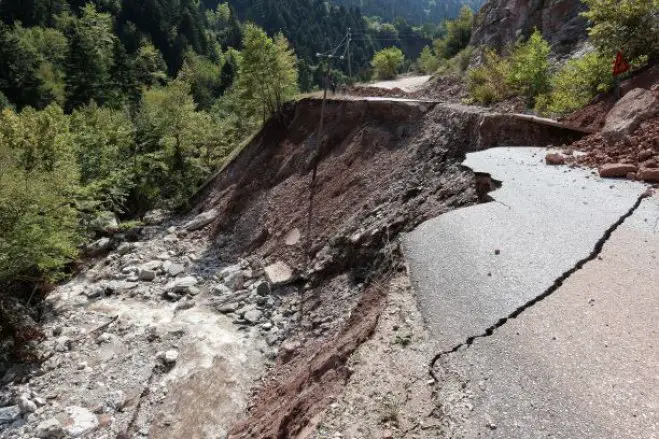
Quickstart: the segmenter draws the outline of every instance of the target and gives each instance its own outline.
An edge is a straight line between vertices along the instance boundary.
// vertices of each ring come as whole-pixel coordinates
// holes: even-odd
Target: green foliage
[[[551,79],[551,92],[540,97],[536,103],[536,111],[541,113],[564,114],[574,111],[586,105],[599,93],[607,91],[613,86],[614,80],[611,70],[612,59],[593,51],[581,58],[569,60]]]
[[[550,51],[549,43],[544,39],[539,31],[535,30],[527,42],[517,42],[510,59],[510,70],[507,81],[517,93],[530,99],[534,99],[538,95],[545,93],[549,90],[549,79],[550,77],[548,56]]]
[[[199,55],[190,52],[187,56],[178,78],[190,84],[193,97],[199,109],[207,110],[211,108],[214,102],[222,93],[222,88],[221,65]]]
[[[208,113],[196,111],[189,84],[177,79],[164,87],[152,88],[144,93],[142,106],[136,120],[137,140],[138,140],[133,173],[135,177],[136,193],[141,211],[162,203],[167,206],[172,207],[184,202],[207,177],[218,162],[217,144],[218,136],[217,126]]]
[[[126,208],[126,203],[131,190],[134,186],[131,166],[132,162],[128,158],[132,156],[135,150],[135,138],[134,128],[129,116],[123,111],[99,107],[94,102],[73,112],[70,118],[71,131],[80,175],[80,183],[84,189],[83,193],[85,200],[92,204],[94,209],[99,209],[105,211],[124,212]]]
[[[425,46],[421,53],[420,57],[417,61],[417,66],[419,70],[423,73],[430,74],[436,72],[439,67],[439,60],[432,50],[429,46]]]
[[[468,46],[462,50],[454,57],[448,60],[444,59],[440,59],[439,66],[437,70],[437,75],[443,76],[462,77],[468,69],[474,49],[470,46]]]
[[[80,19],[74,19],[67,22],[66,31],[70,44],[66,68],[67,83],[66,87],[67,109],[71,110],[79,106],[84,105],[93,100],[101,104],[106,102],[111,96],[110,71],[114,60],[113,56],[116,37],[113,32],[113,20],[110,14],[98,12],[92,4],[87,4],[83,9]]]
[[[9,109],[2,110],[0,119],[0,282],[40,274],[51,280],[57,279],[60,268],[76,257],[79,240],[76,211],[71,204],[71,196],[77,192],[77,175],[66,117],[58,106],[49,106],[43,112],[27,108],[18,114]]]
[[[484,52],[483,62],[480,66],[470,69],[468,73],[468,90],[473,99],[482,104],[490,104],[507,98],[514,95],[525,96],[531,103],[538,97],[548,92],[550,88],[550,67],[548,57],[550,49],[549,45],[536,30],[527,42],[519,42],[515,45],[511,54],[508,58],[503,58],[491,49]]]
[[[137,80],[141,83],[148,86],[164,84],[167,80],[167,76],[166,72],[167,66],[160,52],[151,42],[145,41],[140,46],[136,54],[135,65]]]
[[[468,46],[471,36],[471,32],[473,24],[473,11],[466,5],[461,8],[460,13],[456,19],[445,22],[446,32],[446,36],[442,39],[434,40],[435,53],[439,56],[446,59],[452,58]]]
[[[298,74],[296,57],[287,40],[282,34],[277,34],[273,41],[259,26],[248,24],[244,30],[243,49],[238,63],[239,67],[236,88],[249,114],[261,114],[264,122],[271,115],[279,111],[285,102],[292,99],[297,92],[297,82]]]
[[[645,55],[655,59],[659,54],[659,0],[583,0],[589,9],[582,14],[592,23],[589,29],[589,39],[604,56],[614,56],[619,50],[623,51],[628,59],[635,59]]]
[[[402,66],[405,59],[403,52],[398,48],[394,47],[390,47],[380,51],[375,54],[371,63],[372,67],[373,67],[378,78],[383,79],[394,79]]]
[[[494,50],[485,50],[483,58],[483,62],[480,66],[469,69],[467,77],[467,86],[469,93],[473,99],[482,104],[488,105],[494,102],[502,100],[510,96],[512,91],[508,85],[508,79],[511,73],[511,67],[509,61],[501,57]]]

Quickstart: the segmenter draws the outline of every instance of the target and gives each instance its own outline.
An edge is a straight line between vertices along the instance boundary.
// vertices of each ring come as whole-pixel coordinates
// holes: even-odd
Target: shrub
[[[613,56],[621,49],[630,60],[645,56],[652,58],[659,56],[659,0],[583,0],[590,10],[582,13],[592,24],[589,30],[589,39],[602,54],[608,56]]]
[[[569,60],[551,79],[551,93],[544,95],[536,101],[536,111],[543,113],[565,114],[576,110],[588,104],[597,94],[608,90],[613,86],[614,80],[611,71],[612,59],[597,52],[591,52],[581,58]]]
[[[394,79],[399,70],[402,66],[405,60],[403,52],[398,47],[389,47],[380,51],[375,54],[371,63],[372,67],[373,67],[378,78],[383,79]]]
[[[445,21],[446,31],[446,36],[442,39],[434,41],[435,49],[435,54],[446,59],[451,59],[461,51],[468,46],[470,40],[473,23],[473,11],[466,5],[462,7],[458,17],[454,20]]]
[[[52,105],[39,112],[28,107],[19,114],[8,108],[0,112],[0,284],[12,280],[35,280],[39,275],[50,281],[57,279],[60,269],[76,256],[79,241],[77,213],[71,200],[78,189],[77,184],[78,175],[70,139],[67,118],[59,107]]]
[[[473,47],[468,46],[455,56],[448,60],[442,59],[436,72],[441,76],[456,76],[461,77],[468,69],[473,51]]]
[[[479,66],[469,70],[467,76],[467,83],[468,91],[472,98],[481,104],[488,105],[494,102],[502,100],[510,96],[511,91],[507,84],[511,69],[510,64],[507,60],[498,55],[495,51],[489,49],[484,52],[483,63]]]
[[[432,50],[429,46],[425,46],[420,55],[417,61],[417,66],[420,72],[424,73],[429,74],[436,72],[439,67],[439,60]]]
[[[544,40],[540,32],[536,30],[526,42],[517,42],[510,58],[510,70],[507,81],[517,93],[532,100],[541,94],[548,92],[550,85],[549,62],[548,57],[550,50],[548,42]]]

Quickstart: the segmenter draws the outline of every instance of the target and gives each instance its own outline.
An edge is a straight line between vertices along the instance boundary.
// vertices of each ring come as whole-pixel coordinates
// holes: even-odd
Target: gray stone
[[[292,269],[285,263],[281,261],[275,263],[270,265],[265,268],[265,274],[270,283],[274,286],[284,285],[291,282],[295,279]]]
[[[158,224],[165,220],[169,214],[169,212],[161,209],[157,209],[149,211],[145,214],[143,218],[143,222],[149,225],[153,225]]]
[[[195,306],[195,302],[193,299],[189,298],[181,301],[175,305],[175,311],[181,311],[193,308]]]
[[[32,401],[31,401],[27,395],[21,395],[18,400],[18,406],[21,411],[21,413],[32,413],[36,411],[37,409],[37,404]]]
[[[263,282],[259,282],[256,286],[256,291],[259,296],[265,296],[269,295],[271,291],[270,284],[265,281],[261,281]]]
[[[121,255],[125,255],[132,252],[135,248],[135,244],[133,243],[123,243],[117,248],[117,252]]]
[[[139,272],[139,280],[144,281],[150,282],[156,279],[156,272],[151,270],[145,269],[141,269]]]
[[[176,277],[177,276],[185,271],[185,267],[181,264],[171,262],[167,261],[169,262],[164,264],[164,269],[167,273],[168,275],[172,277]]]
[[[155,260],[148,262],[140,266],[141,269],[152,270],[154,271],[157,270],[163,266],[163,262],[160,260]]]
[[[34,433],[36,437],[43,439],[58,439],[64,437],[66,433],[63,427],[59,421],[54,418],[50,418],[39,423],[36,428]]]
[[[236,290],[241,289],[244,283],[244,279],[242,271],[237,271],[232,273],[225,277],[224,284],[232,290]]]
[[[256,309],[254,309],[247,311],[242,317],[248,322],[252,324],[256,324],[260,320],[262,316],[262,312]]]
[[[96,429],[99,424],[97,417],[90,411],[82,407],[74,406],[65,408],[68,418],[64,426],[64,431],[73,438],[82,436]]]
[[[21,413],[21,409],[17,406],[9,406],[0,408],[0,425],[7,424],[11,423],[20,417]]]
[[[192,231],[200,229],[206,226],[212,222],[220,213],[214,209],[208,211],[198,215],[193,219],[185,224],[183,228],[188,231]]]
[[[234,264],[236,265],[231,265],[226,267],[221,270],[220,269],[219,276],[223,279],[225,279],[234,273],[239,272],[243,269],[242,268],[240,264]]]
[[[156,356],[162,363],[168,366],[172,366],[177,362],[179,355],[178,351],[174,349],[173,349],[166,351],[157,353]]]
[[[105,237],[87,245],[87,252],[93,255],[95,255],[111,249],[112,243],[110,239]]]
[[[213,294],[220,295],[227,295],[232,293],[232,290],[225,285],[223,284],[217,284],[219,285],[215,285],[212,289]]]
[[[226,314],[234,312],[238,309],[238,304],[235,302],[231,302],[233,303],[229,303],[221,305],[217,307],[217,311],[221,313]]]
[[[115,214],[111,212],[100,212],[97,217],[90,221],[89,225],[92,230],[101,232],[106,231],[110,231],[118,229],[119,224]]]
[[[194,276],[187,276],[182,278],[174,280],[169,283],[166,288],[170,292],[182,294],[190,294],[195,292],[195,289],[197,294],[199,290],[194,287],[197,285],[198,281]]]

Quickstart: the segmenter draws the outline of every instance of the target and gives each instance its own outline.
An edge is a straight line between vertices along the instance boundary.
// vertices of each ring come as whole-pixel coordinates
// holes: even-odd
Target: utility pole
[[[347,41],[347,48],[348,66],[349,80],[351,84],[352,79],[351,58],[350,50],[351,36],[351,28],[348,28]]]
[[[328,88],[330,80],[331,63],[334,56],[317,53],[317,57],[326,59],[326,69],[323,81],[324,85],[323,99],[322,99],[320,120],[312,154],[311,163],[313,167],[312,172],[312,176],[309,188],[309,205],[307,223],[306,243],[307,251],[307,265],[311,263],[312,229],[313,205],[315,190],[315,184],[317,173],[317,167],[320,154],[321,143],[324,123],[324,116],[326,104]]]

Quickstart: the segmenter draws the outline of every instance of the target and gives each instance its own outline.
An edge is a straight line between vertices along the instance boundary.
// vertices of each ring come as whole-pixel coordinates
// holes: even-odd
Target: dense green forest
[[[463,5],[469,6],[472,10],[477,11],[484,2],[484,0],[407,0],[403,1],[399,0],[333,0],[333,3],[344,6],[348,8],[358,7],[366,16],[376,16],[386,21],[392,22],[399,17],[404,19],[409,23],[415,25],[422,25],[428,23],[440,23],[447,19],[453,19],[458,15],[460,10]]]
[[[446,31],[441,24],[413,27],[400,17],[391,23],[377,19],[366,19],[359,8],[349,8],[320,0],[237,0],[219,3],[213,0],[93,0],[3,0],[0,4],[0,285],[57,279],[78,255],[83,244],[98,233],[98,219],[118,215],[123,221],[138,219],[149,209],[179,207],[227,159],[229,153],[252,136],[260,125],[300,91],[310,90],[322,83],[322,64],[316,53],[327,53],[343,41],[342,51],[346,48],[347,32],[351,30],[350,53],[353,78],[348,78],[348,57],[333,60],[333,77],[340,82],[372,77],[371,59],[376,51],[388,46],[398,46],[409,61],[400,68],[409,68],[424,46]]]

